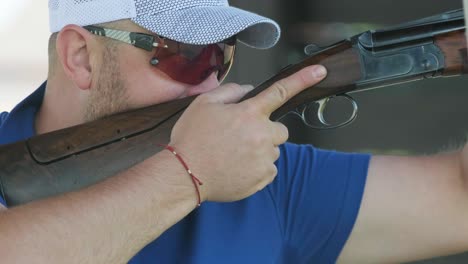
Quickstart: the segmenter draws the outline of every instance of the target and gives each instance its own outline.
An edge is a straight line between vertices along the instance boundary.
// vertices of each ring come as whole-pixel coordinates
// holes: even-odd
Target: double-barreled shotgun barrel
[[[2,196],[10,207],[71,191],[75,191],[103,180],[131,167],[163,149],[156,144],[169,142],[171,130],[182,113],[194,98],[187,98],[171,102],[115,115],[89,123],[37,136],[23,141],[0,147],[0,188]],[[272,114],[271,119],[275,121],[304,104],[333,96],[405,82],[437,77],[462,75],[468,72],[467,52],[463,9],[449,12],[382,30],[368,31],[322,49],[312,46],[307,47],[309,56],[301,62],[287,67],[249,93],[243,100],[254,96],[275,82],[310,65],[323,64],[328,70],[328,76],[321,83],[302,92],[290,100]]]

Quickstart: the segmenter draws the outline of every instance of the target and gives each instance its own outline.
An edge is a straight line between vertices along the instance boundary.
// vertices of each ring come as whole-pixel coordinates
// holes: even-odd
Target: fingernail
[[[313,76],[316,78],[321,78],[325,76],[326,76],[327,72],[326,68],[320,65],[316,65],[318,66],[315,66],[313,72]]]

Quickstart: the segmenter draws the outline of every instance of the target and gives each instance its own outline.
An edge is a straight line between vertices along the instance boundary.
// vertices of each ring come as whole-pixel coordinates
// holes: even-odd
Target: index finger
[[[305,89],[314,85],[321,81],[326,76],[327,72],[324,66],[318,65],[314,65],[305,68],[285,78],[278,81],[271,86],[260,93],[256,96],[247,100],[246,102],[253,104],[261,110],[265,114],[269,115],[274,111],[285,103],[294,96]]]

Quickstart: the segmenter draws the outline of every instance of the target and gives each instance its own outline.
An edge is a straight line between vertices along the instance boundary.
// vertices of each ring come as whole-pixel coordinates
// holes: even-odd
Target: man
[[[96,119],[118,112],[203,93],[186,111],[172,131],[170,145],[182,153],[186,163],[204,185],[196,186],[172,152],[164,151],[108,180],[80,191],[10,209],[3,208],[0,218],[0,257],[4,263],[222,263],[373,263],[400,262],[459,252],[468,249],[468,192],[466,182],[467,150],[431,157],[383,157],[325,151],[286,143],[288,131],[281,124],[269,121],[268,115],[293,95],[323,79],[326,72],[319,66],[312,66],[275,84],[265,92],[245,102],[236,103],[252,87],[228,84],[217,87],[228,70],[233,53],[233,35],[238,41],[257,48],[268,48],[278,40],[279,32],[277,24],[266,18],[228,6],[225,0],[184,1],[180,0],[141,0],[97,1],[55,0],[49,2],[52,32],[60,32],[51,36],[49,80],[10,113],[1,115],[0,145]],[[197,209],[198,193],[203,204]],[[188,44],[204,45],[202,50]]]

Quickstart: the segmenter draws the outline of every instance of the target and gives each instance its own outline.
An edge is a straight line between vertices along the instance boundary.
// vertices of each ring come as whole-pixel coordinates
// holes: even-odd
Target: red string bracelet
[[[171,151],[180,162],[191,177],[192,180],[197,191],[198,199],[198,206],[201,206],[201,197],[199,187],[200,186],[204,184],[196,177],[195,176],[189,168],[188,166],[182,158],[176,151],[174,148],[168,145],[166,145],[158,144],[162,147],[163,147],[168,150]]]

